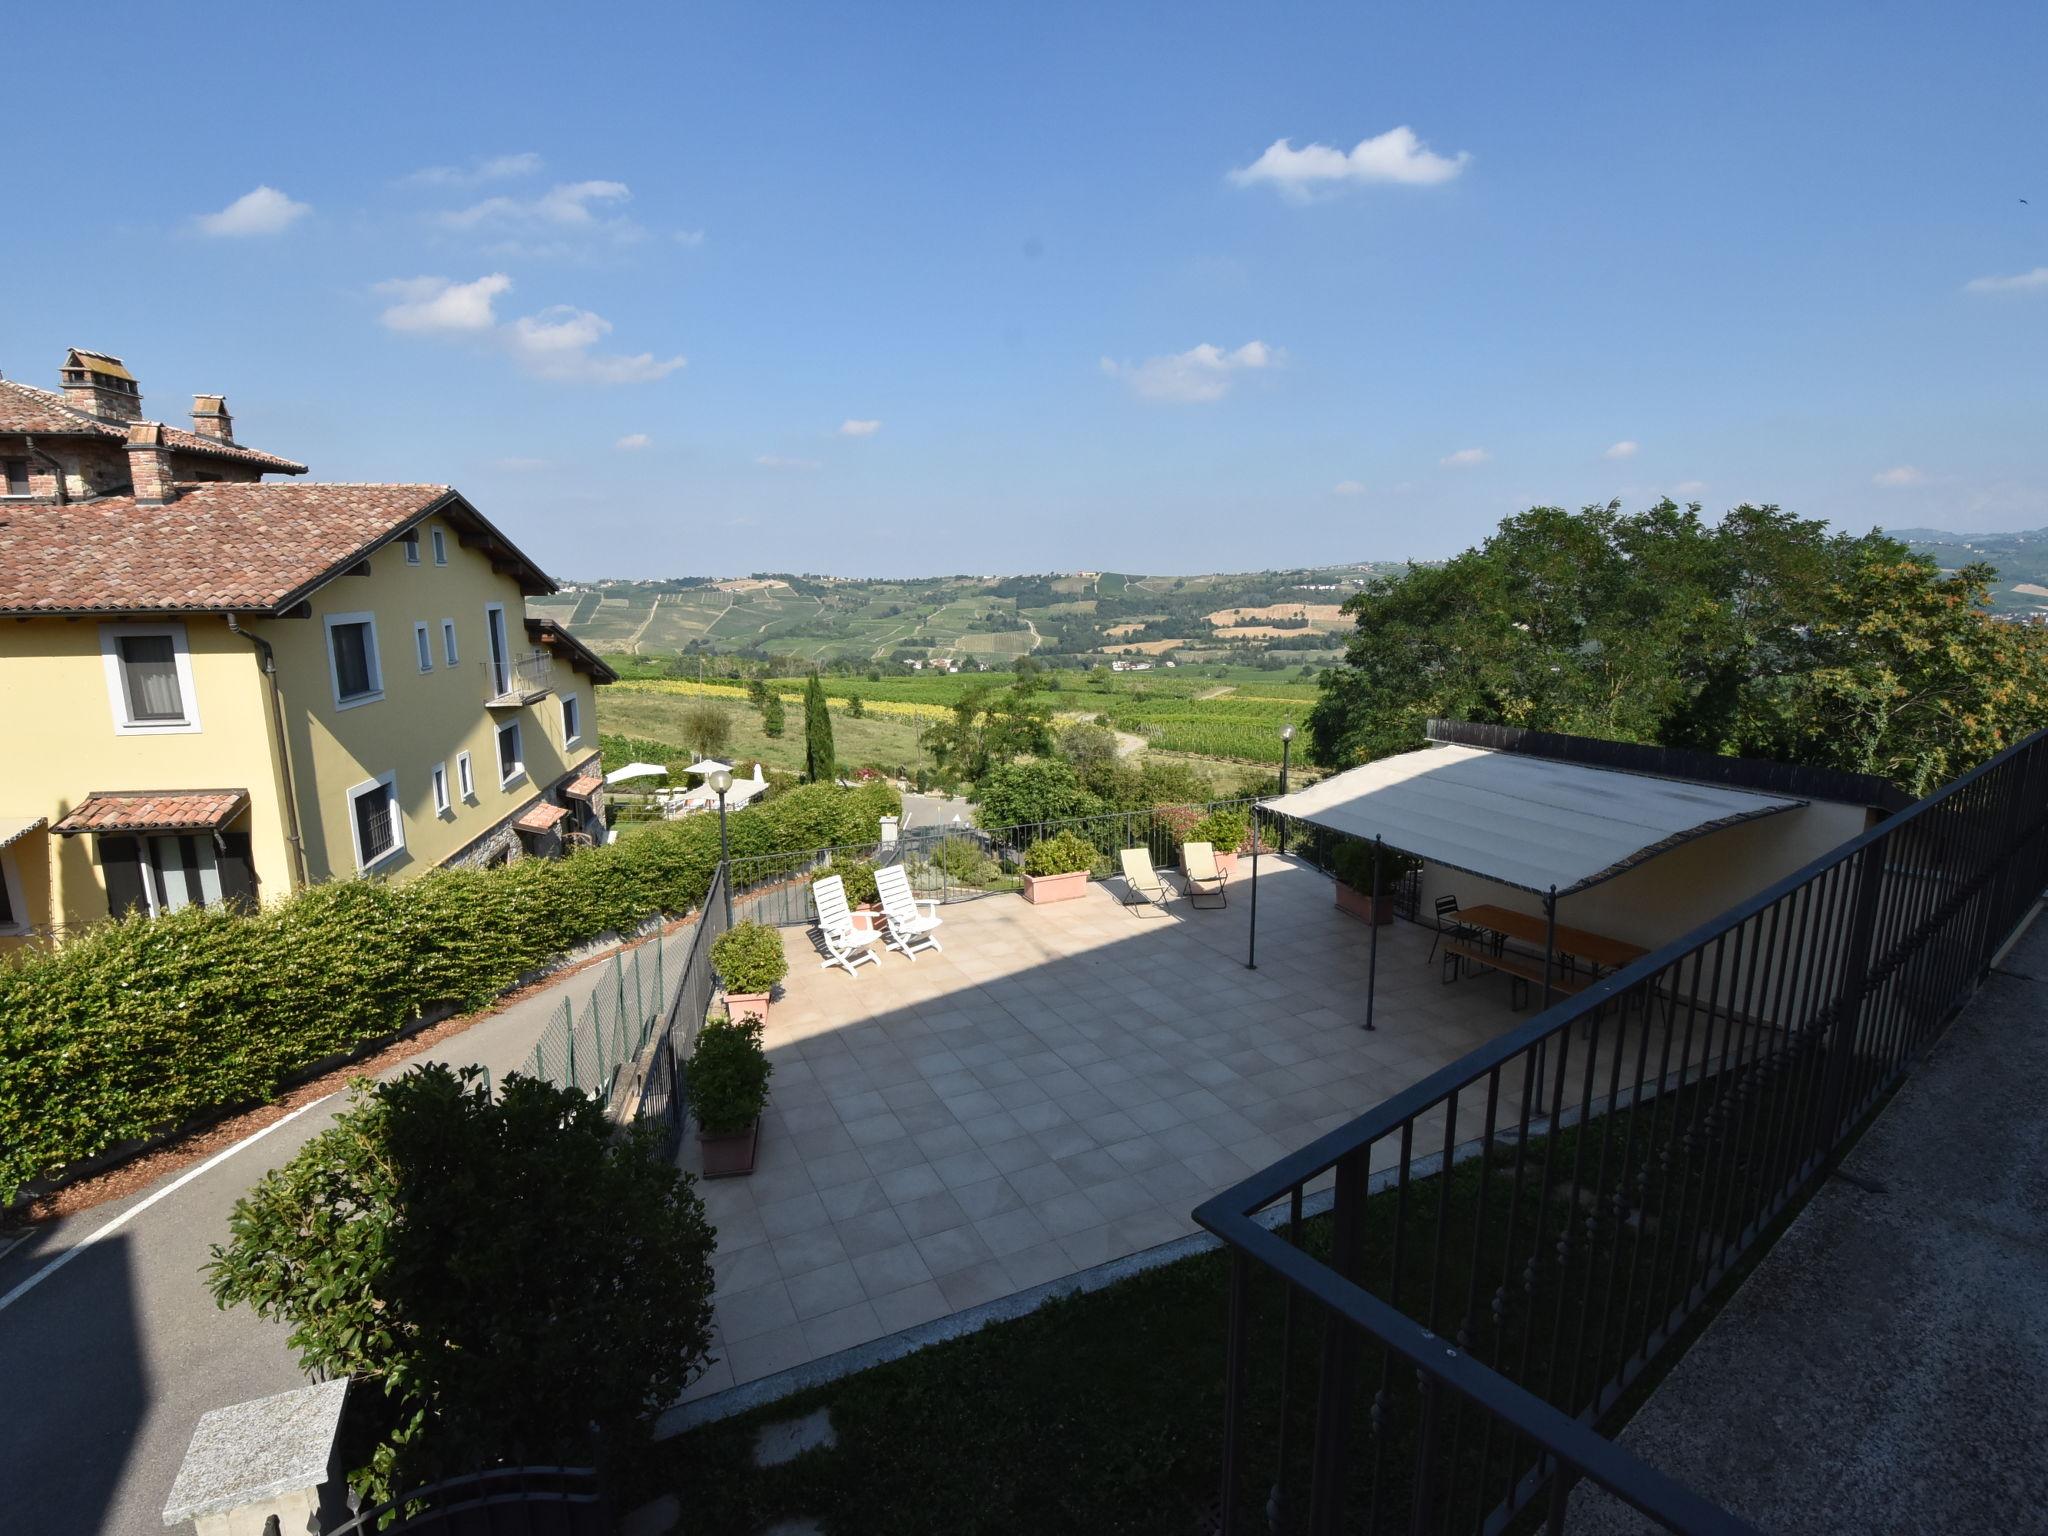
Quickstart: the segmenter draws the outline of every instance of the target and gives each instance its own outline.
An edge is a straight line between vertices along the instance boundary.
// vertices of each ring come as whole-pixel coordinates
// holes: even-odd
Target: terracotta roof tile
[[[0,613],[203,611],[275,611],[364,555],[372,546],[442,503],[460,500],[444,485],[355,485],[221,482],[184,487],[173,501],[160,505],[139,504],[131,497],[110,497],[72,503],[0,506]],[[524,561],[542,590],[553,590],[544,575]]]
[[[92,792],[54,826],[58,833],[129,831],[216,830],[232,820],[247,802],[247,791],[239,789],[186,791]]]
[[[513,824],[518,831],[537,834],[543,834],[554,830],[556,826],[568,813],[566,808],[542,802],[531,807],[517,817]]]
[[[572,780],[565,786],[564,793],[571,798],[587,799],[602,787],[604,782],[601,776],[595,774],[580,776]]]
[[[125,427],[103,422],[70,406],[60,394],[10,380],[0,379],[0,433],[91,436],[114,442],[126,441]],[[255,466],[273,472],[303,475],[307,465],[239,444],[222,442],[185,429],[165,426],[165,443],[174,450]]]
[[[196,454],[260,467],[268,471],[289,474],[307,473],[307,465],[236,443],[225,442],[183,429],[166,426],[164,432],[165,443],[175,451]]]

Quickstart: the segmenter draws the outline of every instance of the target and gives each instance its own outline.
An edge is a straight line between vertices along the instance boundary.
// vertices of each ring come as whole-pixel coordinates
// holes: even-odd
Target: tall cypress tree
[[[815,671],[808,681],[805,694],[805,727],[806,773],[812,783],[832,782],[836,776],[836,758],[831,720],[820,676]]]

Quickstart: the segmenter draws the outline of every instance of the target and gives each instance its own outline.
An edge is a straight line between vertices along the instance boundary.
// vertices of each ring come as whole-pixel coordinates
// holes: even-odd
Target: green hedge
[[[700,815],[559,860],[526,860],[493,870],[439,870],[402,885],[359,879],[317,886],[246,916],[224,909],[189,909],[157,919],[133,918],[98,926],[56,950],[0,965],[0,1203],[11,1201],[20,1186],[85,1158],[213,1112],[272,1097],[283,1080],[317,1060],[393,1035],[421,1011],[442,1003],[480,1008],[525,974],[600,933],[627,930],[654,913],[685,913],[703,899],[719,857],[717,817]],[[881,784],[850,791],[822,785],[799,788],[729,818],[734,855],[876,840],[879,816],[900,813],[900,797]]]

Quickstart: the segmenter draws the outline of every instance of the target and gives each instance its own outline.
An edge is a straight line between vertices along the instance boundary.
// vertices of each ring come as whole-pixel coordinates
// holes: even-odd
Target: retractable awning
[[[1382,839],[1386,847],[1523,890],[1561,896],[1599,884],[1680,844],[1722,828],[1795,809],[1806,801],[1524,755],[1442,744],[1344,771],[1308,788],[1261,802],[1266,809],[1363,840]]]
[[[48,818],[41,816],[26,817],[0,817],[0,849],[4,849],[28,834],[46,826]]]

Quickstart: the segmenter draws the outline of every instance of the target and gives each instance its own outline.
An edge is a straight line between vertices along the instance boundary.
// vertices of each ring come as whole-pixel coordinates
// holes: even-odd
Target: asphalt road
[[[225,1240],[232,1204],[267,1170],[284,1162],[327,1125],[345,1101],[339,1096],[316,1104],[237,1147],[125,1198],[39,1228],[0,1258],[0,1531],[38,1536],[136,1536],[163,1532],[161,1510],[199,1417],[206,1410],[304,1385],[282,1325],[265,1324],[245,1309],[217,1310],[199,1274],[213,1243]],[[521,1064],[563,992],[580,986],[574,975],[392,1069],[398,1073],[426,1060],[484,1064],[496,1076]]]

